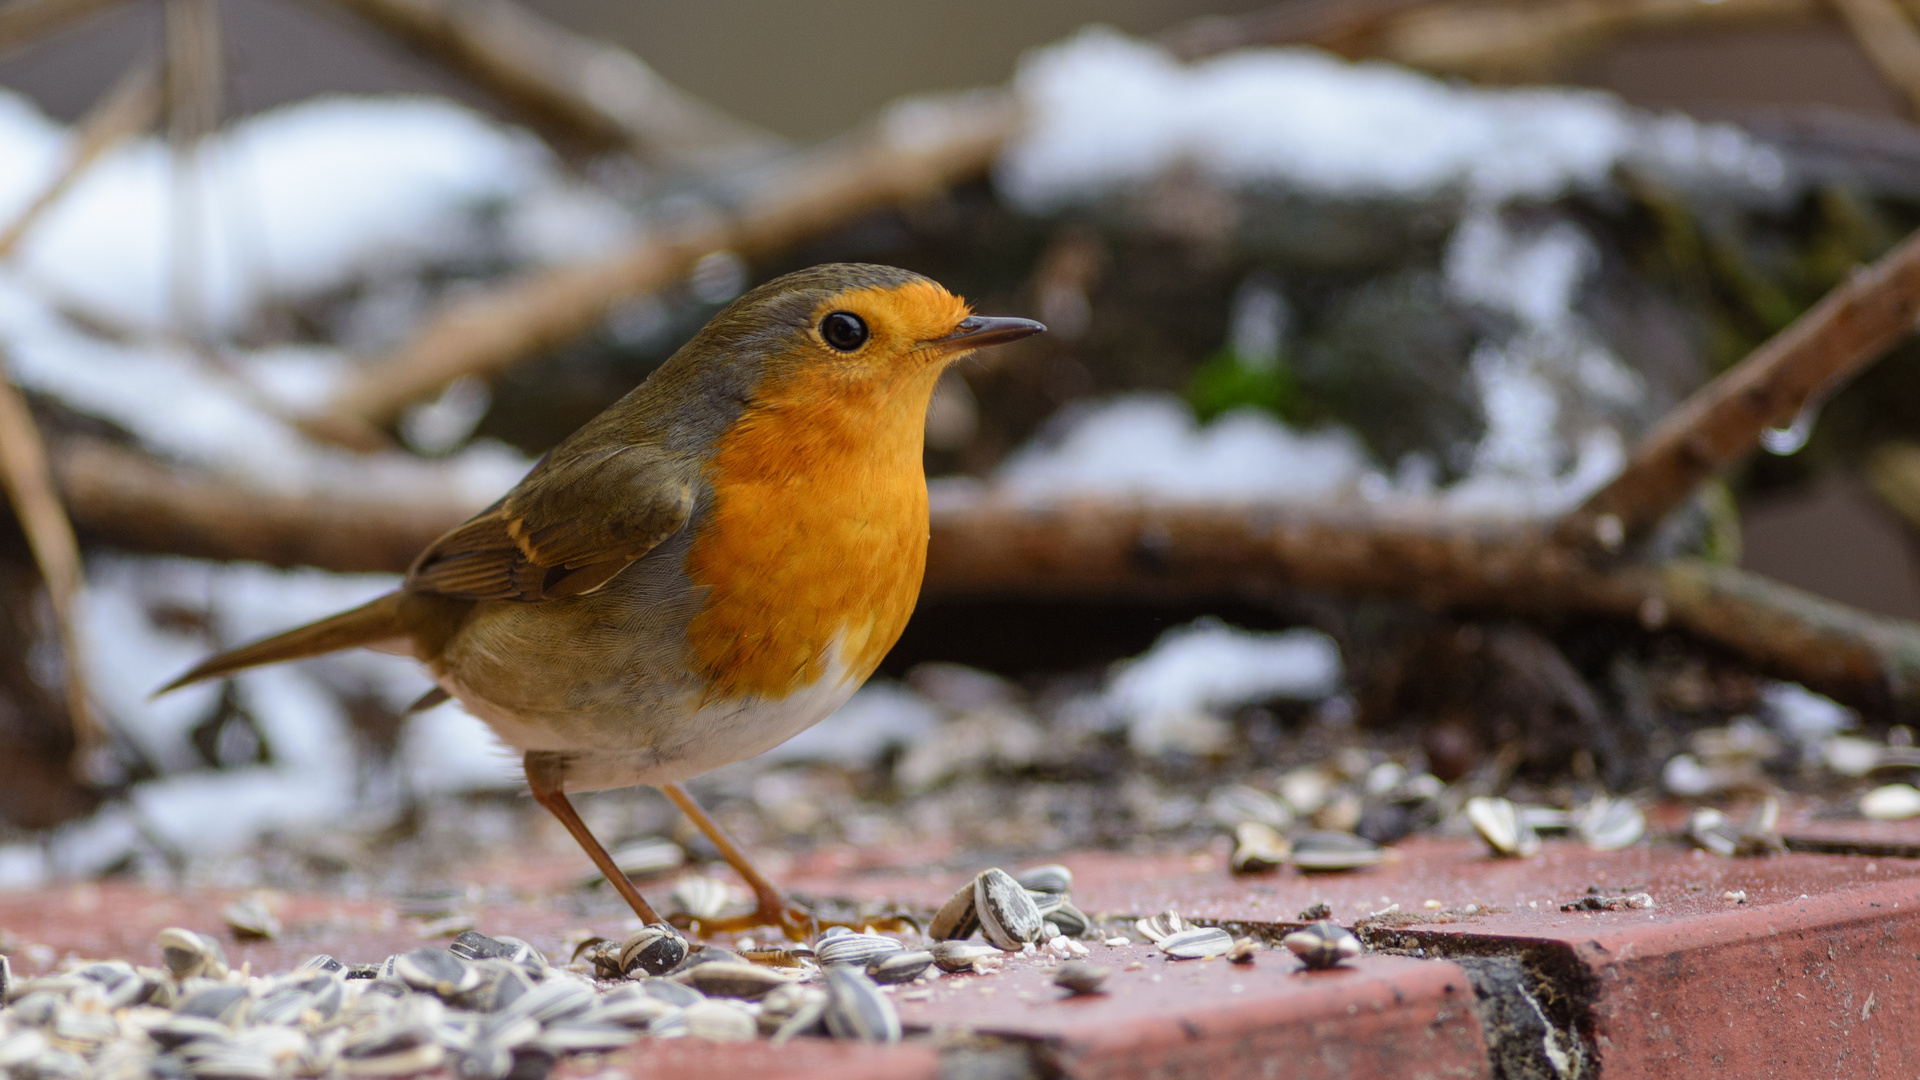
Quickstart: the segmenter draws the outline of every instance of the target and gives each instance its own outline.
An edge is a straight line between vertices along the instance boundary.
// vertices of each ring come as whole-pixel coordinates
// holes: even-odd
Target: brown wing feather
[[[440,538],[414,563],[406,588],[475,600],[537,601],[592,592],[685,525],[693,509],[696,471],[677,458],[651,447],[629,445],[548,458],[500,502]]]

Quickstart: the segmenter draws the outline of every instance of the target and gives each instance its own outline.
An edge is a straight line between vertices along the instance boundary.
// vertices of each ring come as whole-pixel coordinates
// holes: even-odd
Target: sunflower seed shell
[[[1510,858],[1528,857],[1540,851],[1540,840],[1533,827],[1525,820],[1512,802],[1503,798],[1481,796],[1468,799],[1464,809],[1470,824],[1495,855]]]
[[[883,957],[867,966],[867,973],[878,984],[885,985],[909,982],[918,977],[934,962],[934,954],[927,950],[900,951]]]
[[[1360,954],[1362,947],[1358,937],[1332,921],[1322,920],[1313,923],[1282,938],[1281,944],[1300,958],[1308,969],[1321,970],[1331,968]]]
[[[1030,893],[1008,874],[996,868],[982,872],[975,880],[975,905],[982,933],[988,942],[1004,950],[1017,951],[1025,944],[1040,940],[1044,930],[1044,919]]]
[[[1001,950],[989,945],[963,941],[941,941],[934,944],[929,951],[934,955],[934,963],[943,971],[954,973],[975,971],[977,963],[984,960],[997,959],[1003,955]]]
[[[932,940],[939,941],[964,939],[972,935],[978,926],[975,903],[976,883],[970,880],[950,897],[939,909],[928,926],[927,933]]]
[[[715,961],[694,966],[671,978],[699,991],[705,996],[749,1000],[757,1000],[776,988],[788,984],[788,977],[765,967],[738,961]]]
[[[1386,858],[1385,849],[1362,837],[1350,833],[1322,830],[1313,830],[1297,834],[1293,839],[1289,861],[1302,872],[1337,872],[1359,869],[1379,864]]]
[[[1197,927],[1169,935],[1158,942],[1157,946],[1170,957],[1177,960],[1194,959],[1223,955],[1232,947],[1234,939],[1228,931],[1215,927]]]
[[[1034,892],[1040,892],[1064,895],[1071,892],[1072,884],[1072,873],[1066,866],[1058,864],[1048,864],[1027,869],[1018,874],[1015,879],[1022,887]]]
[[[680,1019],[684,1022],[687,1034],[692,1037],[721,1042],[752,1040],[757,1034],[757,1022],[753,1014],[739,1004],[709,999],[688,1007],[681,1012]]]
[[[1576,824],[1577,833],[1590,849],[1601,851],[1616,850],[1632,846],[1645,835],[1645,819],[1638,806],[1626,799],[1601,796],[1586,805],[1579,813]]]
[[[890,999],[885,996],[874,982],[857,969],[842,965],[826,969],[825,975],[828,1000],[824,1014],[824,1021],[830,1033],[836,1038],[868,1042],[891,1043],[900,1041],[901,1029],[897,1013]]]
[[[661,975],[678,967],[688,956],[689,947],[685,938],[671,925],[664,923],[653,923],[643,927],[622,942],[618,952],[618,964],[620,971],[630,977],[638,973],[648,975]]]
[[[1053,979],[1053,983],[1075,995],[1086,995],[1100,992],[1111,973],[1111,969],[1080,960],[1074,960],[1061,965]]]
[[[877,934],[851,933],[821,940],[815,947],[816,960],[823,966],[853,965],[864,968],[890,955],[904,951],[904,945],[896,939]]]

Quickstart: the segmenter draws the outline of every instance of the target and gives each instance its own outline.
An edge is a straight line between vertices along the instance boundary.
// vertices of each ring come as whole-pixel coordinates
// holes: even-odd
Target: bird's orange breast
[[[748,695],[777,699],[814,684],[827,673],[837,644],[844,677],[856,684],[870,675],[902,632],[918,597],[925,564],[929,520],[922,457],[924,418],[938,366],[932,364],[897,381],[848,381],[829,368],[786,377],[778,387],[762,388],[753,407],[721,440],[707,471],[714,500],[686,559],[691,583],[707,590],[705,603],[688,628],[688,644],[713,701]]]

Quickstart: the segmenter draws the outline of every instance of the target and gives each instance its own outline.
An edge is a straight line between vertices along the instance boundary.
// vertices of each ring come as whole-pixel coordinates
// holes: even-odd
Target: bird
[[[436,682],[422,704],[454,698],[520,755],[532,797],[556,817],[643,923],[663,921],[574,811],[569,793],[656,785],[711,841],[755,893],[756,909],[739,926],[772,925],[796,936],[818,922],[774,885],[687,792],[684,781],[771,749],[833,713],[875,670],[903,631],[920,593],[930,529],[923,446],[926,411],[941,372],[969,353],[1045,331],[1029,318],[976,316],[965,301],[926,276],[892,267],[839,262],[776,277],[732,301],[642,383],[553,448],[504,497],[428,545],[396,589],[361,606],[206,659],[155,694],[258,666],[361,646],[414,657]]]

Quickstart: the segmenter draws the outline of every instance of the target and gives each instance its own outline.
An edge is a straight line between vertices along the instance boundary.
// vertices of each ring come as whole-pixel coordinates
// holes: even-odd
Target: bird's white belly
[[[701,702],[697,693],[688,692],[622,712],[598,706],[563,727],[533,722],[495,704],[445,673],[440,684],[471,713],[488,724],[503,742],[518,750],[554,752],[566,756],[565,790],[585,791],[682,781],[772,749],[822,720],[843,705],[863,681],[850,678],[835,643],[819,680],[779,700],[753,696],[728,700]]]

